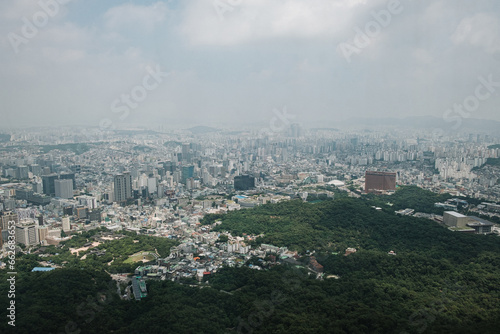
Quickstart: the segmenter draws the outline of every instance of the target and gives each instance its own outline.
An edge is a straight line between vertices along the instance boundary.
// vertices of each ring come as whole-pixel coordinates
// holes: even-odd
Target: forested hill
[[[347,247],[354,247],[363,250],[373,250],[387,252],[392,250],[402,255],[409,254],[420,254],[430,258],[445,259],[459,263],[471,261],[484,252],[500,252],[500,238],[493,236],[481,236],[452,232],[431,220],[405,216],[401,217],[394,214],[394,209],[376,210],[370,200],[347,198],[313,204],[297,200],[265,205],[249,210],[232,211],[226,215],[213,217],[207,216],[204,222],[211,223],[216,217],[223,223],[215,228],[220,231],[228,230],[238,235],[264,233],[264,237],[257,239],[259,243],[264,243],[287,247],[302,252],[307,250],[343,252]]]
[[[16,281],[18,318],[14,332],[29,333],[304,333],[497,333],[500,326],[500,237],[462,234],[450,231],[429,220],[396,216],[386,204],[378,211],[371,206],[386,199],[368,197],[364,199],[343,198],[314,204],[292,201],[233,212],[220,216],[206,216],[204,223],[209,224],[216,220],[223,220],[218,229],[237,233],[265,233],[256,243],[265,242],[299,251],[298,265],[273,265],[268,257],[261,265],[264,270],[251,270],[247,264],[260,262],[254,258],[241,268],[222,268],[199,288],[166,281],[148,281],[148,297],[140,301],[119,300],[108,275],[88,268],[79,269],[76,263],[71,268],[42,273],[20,272]],[[312,251],[318,263],[324,266],[325,279],[319,280],[307,270]],[[4,321],[0,326],[0,332],[10,333],[12,329]],[[347,247],[357,247],[357,253],[342,256]],[[0,291],[7,291],[7,280],[1,280]],[[1,293],[0,302],[6,306],[6,294]],[[398,255],[387,255],[390,250]]]

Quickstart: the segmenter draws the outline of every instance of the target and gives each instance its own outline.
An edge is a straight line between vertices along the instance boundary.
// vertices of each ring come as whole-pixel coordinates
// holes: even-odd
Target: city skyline
[[[5,313],[0,332],[45,333],[384,333],[497,333],[500,323],[498,308],[500,265],[500,1],[491,0],[0,0],[0,273],[0,300]]]
[[[371,314],[373,326],[385,326],[383,332],[415,328],[414,316],[436,298],[449,277],[471,278],[470,269],[483,275],[462,290],[459,301],[449,306],[444,319],[466,319],[475,329],[478,324],[497,330],[495,309],[489,301],[499,297],[490,277],[499,277],[498,263],[500,227],[500,137],[499,131],[472,131],[464,125],[453,131],[419,128],[366,129],[304,128],[298,123],[278,124],[277,119],[264,128],[245,131],[211,131],[203,126],[187,130],[137,129],[102,131],[97,128],[46,128],[12,129],[0,136],[0,271],[10,274],[10,283],[3,283],[4,300],[10,299],[9,319],[0,326],[15,326],[23,332],[54,331],[70,324],[83,332],[155,332],[151,324],[178,333],[192,332],[191,320],[193,313],[211,317],[195,327],[207,333],[242,333],[241,326],[267,333],[277,326],[287,326],[283,333],[310,333],[307,320],[314,318],[324,333],[341,324],[347,313],[351,318],[348,332],[358,332]],[[283,286],[284,297],[303,296],[305,302],[320,306],[323,300],[336,301],[338,306],[327,306],[335,313],[317,312],[318,306],[292,310],[285,304],[280,311],[295,317],[301,313],[300,324],[289,324],[280,317],[256,323],[246,314],[255,304],[249,297],[268,283],[267,293],[253,300],[265,301],[291,270],[303,274],[301,293]],[[79,286],[98,285],[108,282],[107,302],[94,319],[82,317],[89,290]],[[414,294],[413,300],[392,298],[398,294],[378,287],[378,296],[365,299],[358,293],[373,283],[401,288],[401,292]],[[166,316],[160,316],[167,299],[182,304],[192,303],[189,312],[176,307],[166,310]],[[331,292],[334,287],[352,292],[346,302],[338,300],[338,295]],[[441,320],[433,316],[424,326],[443,329]],[[452,320],[443,332],[453,332],[464,324]],[[392,304],[391,318],[380,318],[378,310],[382,310]],[[228,309],[214,312],[220,304],[213,298],[226,298]],[[246,277],[258,272],[255,289]],[[83,291],[83,295],[70,298],[66,291]],[[43,306],[52,316],[46,317],[38,311]],[[206,308],[198,302],[206,291]],[[294,330],[303,323],[308,325],[305,331]],[[236,307],[232,306],[236,296],[243,301]],[[336,313],[345,304],[346,312]],[[240,276],[245,281],[234,286]],[[102,289],[95,300],[102,300]]]

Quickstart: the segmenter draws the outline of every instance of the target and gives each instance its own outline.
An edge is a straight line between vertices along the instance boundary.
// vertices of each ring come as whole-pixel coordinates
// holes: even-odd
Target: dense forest
[[[225,215],[205,216],[204,225],[221,219],[218,230],[226,230],[238,235],[263,233],[256,243],[268,243],[298,251],[298,264],[267,265],[268,270],[253,270],[248,267],[221,269],[206,282],[194,287],[168,281],[148,281],[148,297],[140,301],[119,300],[116,288],[100,265],[79,268],[76,262],[67,268],[45,273],[30,273],[29,269],[35,259],[27,257],[19,261],[25,270],[18,273],[16,303],[19,312],[15,330],[21,333],[142,333],[147,332],[200,333],[496,333],[500,327],[500,238],[493,235],[474,235],[452,232],[432,221],[413,217],[399,217],[394,214],[395,207],[413,207],[413,203],[405,204],[396,196],[409,197],[405,192],[391,198],[369,196],[361,199],[343,198],[312,204],[297,200],[265,205],[249,210],[234,211]],[[314,255],[325,271],[324,279],[320,280],[307,269],[310,253]],[[357,253],[343,256],[346,247],[357,247]],[[3,279],[0,283],[0,291],[7,291],[7,282]],[[7,305],[6,293],[1,293],[0,304]],[[418,204],[427,193],[416,199],[407,198]],[[2,333],[8,327],[4,321],[0,326]],[[127,238],[122,239],[123,247],[128,247]],[[381,206],[382,210],[373,209],[374,205]],[[387,255],[392,249],[397,255]]]
[[[17,271],[31,271],[32,267],[39,266],[38,261],[50,261],[50,263],[68,268],[72,268],[87,269],[97,271],[101,271],[105,270],[111,273],[131,273],[137,267],[137,263],[127,261],[130,255],[139,252],[157,252],[160,257],[167,257],[170,253],[170,248],[178,244],[176,240],[164,238],[141,235],[137,235],[132,232],[123,232],[123,237],[120,239],[107,241],[84,251],[72,252],[70,251],[78,249],[87,243],[94,241],[93,237],[107,229],[103,228],[85,232],[74,235],[70,240],[63,242],[58,246],[51,245],[31,254],[17,255],[16,262]],[[92,250],[106,251],[104,255],[91,254]]]

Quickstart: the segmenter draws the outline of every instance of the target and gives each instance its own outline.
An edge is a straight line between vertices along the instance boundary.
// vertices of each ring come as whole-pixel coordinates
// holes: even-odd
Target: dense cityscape
[[[147,270],[138,265],[135,271],[143,278],[152,273],[162,278],[199,277],[214,273],[223,266],[241,265],[254,256],[264,259],[271,247],[283,258],[291,258],[298,253],[271,245],[252,248],[248,242],[257,239],[256,234],[238,237],[226,232],[227,242],[220,242],[220,232],[212,231],[212,226],[199,224],[206,214],[216,214],[299,198],[304,201],[320,201],[342,192],[352,197],[361,197],[367,193],[392,194],[397,187],[413,185],[436,193],[475,199],[482,203],[468,208],[469,213],[500,219],[500,193],[498,163],[500,149],[498,136],[485,134],[450,135],[437,138],[428,135],[423,131],[341,131],[337,129],[305,129],[294,123],[279,132],[264,135],[255,130],[225,131],[207,127],[198,127],[171,133],[142,129],[108,131],[68,129],[55,133],[48,129],[18,130],[4,136],[0,155],[1,177],[2,244],[9,245],[9,221],[15,221],[15,234],[19,252],[32,252],[50,245],[59,247],[74,236],[90,230],[103,228],[120,236],[121,231],[172,239],[178,242],[167,257],[160,258],[161,254],[145,252],[144,262],[152,256],[157,262]],[[98,238],[82,247],[69,249],[83,260],[90,254],[104,255],[106,250],[91,250],[106,240]],[[368,180],[379,174],[393,177],[392,184],[378,183],[367,187]],[[450,211],[458,211],[460,202],[434,203]],[[44,258],[40,263],[41,267],[60,268],[62,264],[50,263]],[[498,233],[500,229],[487,221],[491,226],[487,232]],[[419,215],[411,207],[401,214]],[[206,259],[198,262],[197,253]],[[9,248],[3,247],[3,258]]]
[[[274,334],[367,334],[499,333],[500,316],[500,3],[496,0],[250,0],[105,0],[4,0],[0,2],[0,284],[1,333],[127,334],[131,333]]]

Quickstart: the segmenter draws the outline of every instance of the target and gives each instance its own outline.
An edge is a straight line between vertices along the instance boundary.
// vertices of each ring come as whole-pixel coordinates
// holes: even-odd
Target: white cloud
[[[432,2],[408,0],[400,0],[404,10],[348,65],[335,51],[337,43],[352,40],[356,33],[352,28],[364,29],[366,24],[373,20],[372,12],[387,9],[388,0],[219,0],[226,4],[235,4],[220,17],[211,0],[190,0],[171,7],[166,1],[150,5],[136,5],[140,0],[122,2],[121,6],[104,9],[102,3],[86,12],[78,12],[83,0],[68,5],[33,37],[15,55],[7,38],[9,32],[21,33],[23,15],[29,19],[39,8],[36,0],[0,0],[0,56],[1,108],[13,114],[10,124],[84,123],[97,125],[102,118],[119,119],[110,109],[111,102],[142,82],[148,65],[154,68],[158,63],[163,70],[172,74],[126,120],[151,121],[158,119],[217,121],[230,118],[239,121],[254,120],[259,117],[267,121],[273,107],[287,105],[309,117],[332,118],[347,110],[358,116],[368,113],[398,113],[402,105],[411,114],[441,113],[451,102],[463,100],[463,93],[468,94],[467,84],[476,85],[477,76],[489,73],[499,65],[490,54],[497,50],[500,32],[497,12],[484,5],[464,5],[467,1],[437,0]],[[485,106],[484,113],[498,119],[497,108]],[[442,13],[451,13],[444,19]]]
[[[372,1],[367,6],[363,0],[346,1],[318,0],[259,0],[236,2],[233,6],[230,2],[223,0],[213,1],[194,1],[186,9],[184,20],[181,25],[181,31],[193,45],[235,45],[258,40],[267,40],[275,38],[301,38],[332,37],[346,29],[351,29],[352,19],[360,11],[368,11],[372,8],[386,2],[381,0]]]
[[[37,1],[31,0],[3,0],[0,4],[0,17],[5,20],[20,21],[23,16],[29,17],[41,9]]]
[[[12,31],[21,34],[22,17],[30,17],[40,8],[36,6],[29,6],[25,0],[20,4],[9,1],[10,6],[0,5],[8,11],[0,16],[9,16],[0,25],[0,34],[5,37],[0,44],[0,60],[5,65],[0,69],[2,88],[0,95],[1,107],[17,116],[12,118],[11,122],[21,122],[25,125],[60,123],[84,123],[98,125],[101,118],[117,116],[110,110],[110,103],[118,96],[129,91],[130,87],[140,83],[146,72],[145,67],[156,65],[140,47],[131,44],[124,36],[129,37],[121,31],[109,31],[109,26],[96,24],[80,25],[68,19],[66,15],[55,17],[35,35],[19,46],[19,53],[15,53],[6,36]],[[112,22],[113,27],[119,28],[122,23],[129,21],[131,29],[144,24],[148,30],[163,19],[165,6],[161,4],[139,8],[136,17],[126,9],[122,11],[122,21],[112,18],[113,14],[119,16],[120,9],[109,9],[106,23]]]
[[[50,47],[42,48],[42,55],[52,62],[75,62],[84,59],[85,55],[85,51],[81,50],[73,49],[63,49],[63,50],[55,48]]]
[[[164,2],[157,2],[149,6],[143,6],[130,4],[126,4],[109,9],[104,15],[105,23],[108,28],[112,30],[118,30],[124,28],[132,28],[135,30],[142,30],[148,32],[153,31],[157,24],[161,23],[165,19],[168,9]]]
[[[495,15],[484,13],[478,13],[473,16],[462,19],[456,30],[452,36],[452,41],[457,45],[464,45],[482,48],[486,53],[495,53],[500,51],[500,22]]]
[[[428,51],[422,48],[417,48],[414,52],[414,56],[417,62],[417,63],[424,64],[428,64],[432,63],[433,59],[432,54]]]

